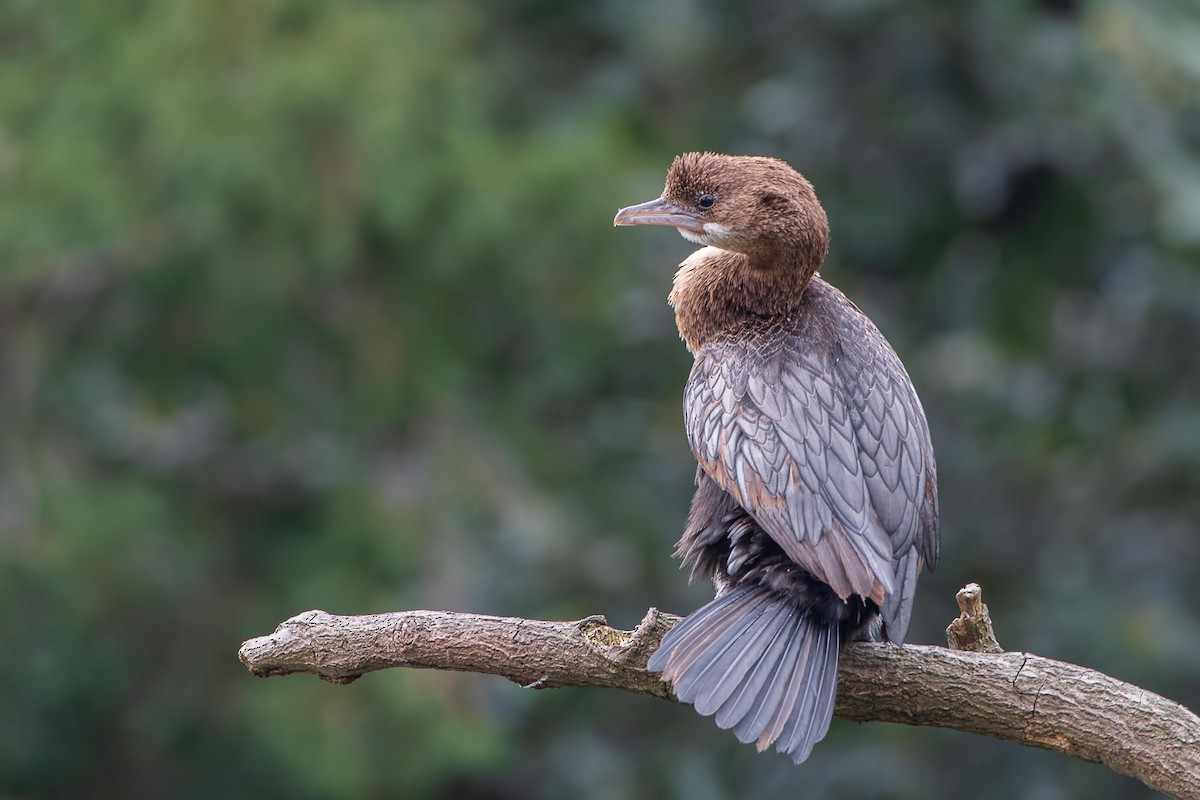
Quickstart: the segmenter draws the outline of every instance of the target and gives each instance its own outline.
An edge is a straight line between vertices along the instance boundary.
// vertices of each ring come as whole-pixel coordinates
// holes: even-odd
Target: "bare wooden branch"
[[[844,719],[945,727],[1052,750],[1104,765],[1175,798],[1200,798],[1200,719],[1182,706],[1160,696],[1089,669],[1020,652],[982,653],[926,646],[855,643],[845,647],[840,664],[836,715]],[[585,686],[609,687],[669,699],[671,689],[643,667],[664,633],[679,619],[652,609],[634,631],[613,629],[599,616],[571,622],[553,622],[436,611],[413,611],[361,616],[337,616],[313,610],[284,621],[273,634],[245,641],[238,653],[243,663],[259,677],[309,672],[334,683],[347,683],[367,672],[393,667],[444,669],[500,675],[528,689]]]
[[[602,615],[575,621],[545,621],[440,611],[413,611],[357,616],[335,616],[316,609],[284,621],[273,634],[244,642],[238,656],[255,675],[266,677],[301,672],[314,674],[332,683],[349,683],[367,672],[394,667],[440,669],[499,675],[527,688],[553,688],[591,686],[614,688],[671,699],[671,689],[643,667],[663,635],[680,618],[651,609],[633,632],[610,628]]]

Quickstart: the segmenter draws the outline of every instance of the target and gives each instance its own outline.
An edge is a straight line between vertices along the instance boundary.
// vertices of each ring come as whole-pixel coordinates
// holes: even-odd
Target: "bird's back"
[[[799,306],[791,313],[746,318],[710,340],[698,353],[685,393],[686,431],[703,475],[715,483],[765,531],[790,560],[822,580],[844,601],[853,594],[894,611],[886,615],[892,639],[903,640],[912,594],[908,573],[923,563],[933,568],[937,558],[937,496],[933,454],[923,410],[900,359],[874,324],[836,288],[814,276]],[[703,511],[695,508],[684,540],[694,536]]]
[[[798,307],[790,313],[745,317],[700,348],[685,393],[686,429],[699,464],[696,493],[678,552],[697,574],[714,579],[719,596],[671,631],[648,665],[673,682],[678,697],[761,749],[772,744],[801,762],[826,732],[832,714],[838,651],[844,641],[872,634],[880,617],[888,638],[901,644],[907,631],[918,571],[937,560],[937,500],[933,455],[923,411],[900,360],[876,327],[837,289],[815,276]]]

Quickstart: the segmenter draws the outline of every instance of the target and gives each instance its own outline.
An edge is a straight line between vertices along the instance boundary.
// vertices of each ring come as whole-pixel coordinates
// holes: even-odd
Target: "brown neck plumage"
[[[747,255],[713,247],[705,247],[691,254],[681,265],[675,276],[669,300],[674,309],[679,332],[690,352],[694,353],[721,334],[749,320],[790,315],[799,307],[805,287],[819,264],[795,263],[779,260],[769,266],[759,266]]]

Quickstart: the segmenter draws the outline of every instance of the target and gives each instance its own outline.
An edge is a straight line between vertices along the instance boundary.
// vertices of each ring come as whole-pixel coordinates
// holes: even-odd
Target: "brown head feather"
[[[828,250],[829,230],[827,218],[810,183],[783,161],[766,157],[730,156],[711,153],[688,153],[676,157],[668,173],[663,199],[680,208],[692,210],[702,217],[706,230],[705,243],[749,256],[752,267],[765,270],[799,270],[806,278],[818,269]]]
[[[678,155],[669,170],[662,200],[698,218],[696,230],[679,230],[686,238],[710,246],[685,259],[676,276],[670,298],[682,338],[693,353],[716,336],[750,318],[771,315],[787,315],[798,306],[808,281],[821,265],[829,246],[829,223],[810,182],[780,159],[701,153]]]

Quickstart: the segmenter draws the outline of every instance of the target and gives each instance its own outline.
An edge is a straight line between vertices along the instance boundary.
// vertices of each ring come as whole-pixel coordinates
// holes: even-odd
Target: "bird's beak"
[[[620,209],[613,220],[614,226],[653,225],[669,226],[693,232],[701,235],[705,233],[702,219],[695,212],[677,207],[660,197],[654,200]]]

